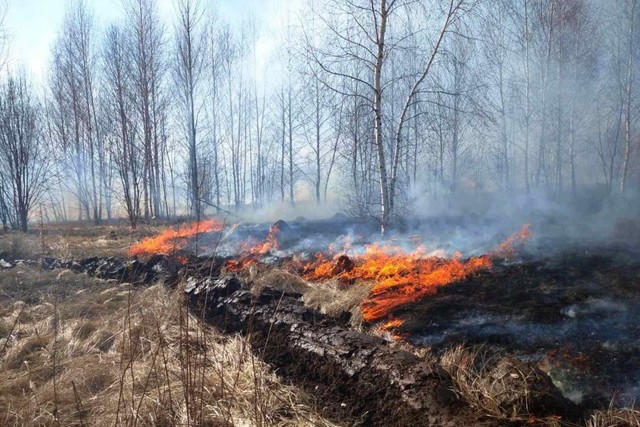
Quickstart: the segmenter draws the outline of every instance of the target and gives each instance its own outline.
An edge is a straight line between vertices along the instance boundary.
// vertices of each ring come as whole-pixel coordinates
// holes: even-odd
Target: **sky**
[[[51,47],[62,25],[65,9],[71,0],[4,0],[8,5],[4,24],[10,38],[8,64],[13,69],[23,67],[38,81],[43,82],[46,78],[46,74],[50,58]],[[217,0],[215,6],[222,21],[232,23],[237,23],[250,14],[254,14],[258,20],[262,21],[263,35],[258,45],[267,46],[271,45],[268,35],[279,26],[278,21],[282,22],[279,18],[289,6],[300,3],[300,0]],[[88,5],[93,9],[98,26],[103,28],[122,17],[122,0],[86,0]],[[172,26],[174,21],[174,0],[156,0],[160,16],[168,26]],[[204,5],[214,0],[203,0]]]

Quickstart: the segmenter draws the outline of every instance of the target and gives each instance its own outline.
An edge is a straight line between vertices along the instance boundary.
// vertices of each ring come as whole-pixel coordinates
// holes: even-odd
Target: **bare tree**
[[[633,148],[633,117],[634,101],[633,96],[635,92],[633,83],[636,78],[637,58],[637,51],[638,23],[640,10],[640,6],[638,0],[627,0],[623,2],[622,19],[622,25],[623,31],[627,33],[622,35],[621,39],[624,46],[619,61],[624,61],[620,66],[619,80],[621,91],[621,101],[623,106],[624,116],[624,148],[620,180],[620,190],[625,191],[627,186],[627,182]]]
[[[213,182],[211,183],[212,189],[215,195],[215,204],[217,212],[220,212],[222,189],[221,163],[220,159],[221,141],[222,109],[220,105],[222,101],[221,87],[222,85],[222,72],[223,54],[221,41],[222,37],[220,29],[216,26],[214,22],[210,22],[207,29],[208,43],[208,58],[209,82],[210,86],[208,108],[207,112],[209,121],[209,137],[211,141],[212,161],[212,174]]]
[[[180,0],[177,7],[178,19],[178,24],[176,28],[176,49],[177,61],[175,69],[176,81],[184,106],[187,135],[187,143],[189,155],[189,164],[188,169],[190,192],[190,203],[193,216],[198,220],[202,217],[201,186],[198,158],[198,137],[197,133],[198,125],[198,118],[197,93],[204,68],[205,39],[203,35],[202,23],[203,13],[197,0]]]
[[[53,66],[50,86],[52,101],[48,109],[55,139],[60,150],[60,157],[63,162],[67,162],[68,177],[75,185],[75,189],[68,188],[75,193],[79,201],[78,214],[82,218],[82,210],[97,223],[101,221],[103,213],[102,198],[104,192],[102,176],[106,162],[97,114],[96,60],[95,38],[92,15],[83,0],[72,3],[66,14],[63,29],[53,49]]]
[[[8,216],[11,223],[22,231],[27,233],[30,214],[45,194],[50,160],[41,132],[40,108],[23,74],[16,76],[10,75],[0,91],[0,171],[3,196],[3,209]]]
[[[144,144],[138,144],[136,136],[137,133],[133,102],[135,98],[133,91],[134,84],[127,59],[127,41],[123,31],[115,26],[111,26],[107,32],[103,56],[105,69],[104,100],[106,115],[111,131],[108,136],[110,141],[110,151],[113,156],[114,164],[119,176],[122,187],[122,196],[130,225],[135,228],[141,216],[141,190],[145,157],[140,154],[146,151]]]
[[[320,68],[328,75],[352,80],[365,88],[367,92],[363,96],[371,105],[377,161],[380,196],[380,225],[383,236],[387,231],[393,214],[400,169],[400,160],[403,155],[405,136],[403,131],[412,107],[424,83],[431,71],[444,39],[451,27],[472,4],[463,0],[450,0],[441,10],[441,24],[428,49],[421,52],[423,61],[416,69],[404,71],[400,79],[387,70],[387,64],[405,47],[403,43],[409,36],[403,30],[403,20],[410,19],[416,12],[423,11],[423,5],[412,1],[392,0],[380,0],[367,2],[353,2],[346,5],[333,1],[327,4],[334,11],[342,11],[341,20],[319,13],[320,18],[334,41],[328,46],[311,49],[311,55]],[[386,110],[392,86],[405,92],[401,106],[394,117],[387,117]],[[368,70],[363,74],[352,73],[354,62],[361,65],[360,69]],[[385,130],[393,134],[393,143],[389,146]],[[413,30],[428,32],[424,28]],[[339,92],[339,88],[326,84]],[[410,50],[413,55],[417,50]]]
[[[319,71],[316,64],[310,62],[301,77],[307,81],[307,87],[303,89],[301,114],[303,118],[301,127],[304,134],[304,138],[310,151],[311,171],[308,175],[312,184],[316,203],[320,204],[324,199],[326,203],[326,193],[335,162],[338,145],[341,136],[344,116],[341,110],[344,102],[344,98],[331,91],[327,91],[318,75]]]
[[[164,99],[163,74],[165,66],[163,33],[164,29],[158,18],[156,2],[149,0],[125,0],[125,8],[128,19],[128,53],[132,66],[130,71],[134,84],[135,102],[142,140],[144,165],[143,176],[144,216],[160,216],[162,207],[162,182],[161,178],[162,160],[161,153],[163,148],[159,121],[163,114],[161,110],[165,107]]]

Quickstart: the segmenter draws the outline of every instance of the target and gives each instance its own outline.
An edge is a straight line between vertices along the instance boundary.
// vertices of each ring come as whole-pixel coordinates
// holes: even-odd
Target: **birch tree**
[[[381,233],[385,235],[388,231],[394,213],[400,170],[400,160],[404,153],[406,136],[404,130],[411,109],[431,72],[436,58],[439,54],[442,44],[452,25],[473,5],[465,0],[450,0],[442,7],[412,1],[392,0],[347,2],[347,4],[335,1],[327,3],[334,14],[330,17],[324,8],[318,14],[331,39],[325,46],[315,46],[311,51],[312,58],[326,74],[351,80],[364,88],[362,94],[349,93],[344,95],[363,97],[372,109],[373,135],[378,171],[380,213],[379,217]],[[424,27],[417,28],[413,31],[428,33],[431,39],[423,41],[429,48],[410,50],[412,54],[421,56],[420,64],[414,70],[405,70],[400,77],[394,77],[389,70],[389,62],[402,52],[406,52],[404,42],[410,36],[402,29],[407,27],[403,22],[430,7],[440,11],[438,30],[435,34]],[[386,110],[393,90],[401,90],[404,94],[398,95],[403,101],[393,117],[388,116]],[[354,68],[367,71],[357,74],[352,72]],[[360,68],[354,67],[354,63],[360,64]],[[336,11],[341,13],[336,20]],[[331,87],[336,91],[341,92],[337,87]]]

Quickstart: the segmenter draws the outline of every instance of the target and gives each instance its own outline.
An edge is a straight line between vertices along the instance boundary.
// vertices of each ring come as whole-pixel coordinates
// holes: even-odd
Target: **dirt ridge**
[[[267,288],[258,296],[243,287],[237,278],[231,276],[227,278],[192,280],[186,290],[189,295],[191,308],[208,323],[230,333],[240,333],[249,337],[253,348],[263,360],[272,365],[281,376],[300,385],[315,396],[324,413],[334,419],[365,425],[403,426],[410,425],[433,426],[489,426],[522,425],[527,423],[493,419],[483,416],[457,398],[450,376],[439,364],[406,351],[392,348],[382,339],[352,330],[339,319],[330,318],[303,304],[300,295]],[[566,419],[576,419],[576,407],[557,394],[541,396],[534,406],[543,409],[544,413],[534,414],[540,417],[559,415]]]

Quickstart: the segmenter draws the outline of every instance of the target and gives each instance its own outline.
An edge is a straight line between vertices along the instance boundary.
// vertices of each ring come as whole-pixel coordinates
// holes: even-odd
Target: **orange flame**
[[[475,257],[465,261],[461,260],[459,254],[449,260],[424,255],[424,250],[420,248],[415,252],[407,253],[397,246],[368,245],[363,255],[353,257],[350,267],[340,266],[339,262],[324,259],[322,255],[318,255],[315,262],[305,268],[303,272],[304,278],[308,280],[323,280],[331,278],[347,281],[358,279],[374,281],[375,283],[368,298],[362,303],[361,308],[364,319],[369,322],[384,318],[394,309],[407,303],[421,299],[426,295],[434,293],[438,287],[460,280],[482,269],[489,268],[492,264],[488,257]],[[345,265],[344,257],[337,258]]]
[[[296,257],[287,262],[288,267],[302,273],[305,280],[316,281],[330,279],[337,279],[344,283],[351,283],[357,280],[371,281],[375,283],[368,297],[360,306],[365,321],[372,322],[387,318],[393,310],[408,303],[416,301],[436,292],[438,288],[464,279],[480,271],[488,269],[492,266],[491,257],[509,257],[515,255],[517,246],[531,236],[529,225],[525,224],[520,231],[510,236],[488,255],[463,259],[462,254],[457,253],[450,259],[445,259],[442,252],[435,251],[428,254],[418,237],[413,238],[416,249],[411,252],[406,252],[398,246],[390,244],[375,244],[366,246],[363,254],[350,257],[345,254],[351,243],[348,239],[342,252],[332,256],[319,253],[314,261],[303,263]],[[222,230],[222,223],[210,220],[181,227],[177,230],[168,230],[155,237],[146,239],[131,248],[130,255],[138,255],[168,253],[183,248],[189,238],[199,233]],[[264,242],[252,245],[246,242],[242,248],[243,254],[239,258],[227,261],[226,267],[229,271],[238,272],[258,263],[261,256],[279,247],[278,236],[280,230],[277,225],[272,225]],[[391,319],[382,326],[384,330],[394,329],[401,325],[402,321],[398,319]],[[334,254],[335,247],[331,246],[330,253]]]
[[[146,238],[131,247],[128,253],[132,256],[140,256],[158,254],[169,254],[183,248],[188,243],[188,239],[201,233],[217,231],[222,231],[223,224],[215,220],[207,220],[203,221],[181,226],[176,230],[172,229],[168,229],[153,237]]]
[[[399,319],[395,318],[391,318],[391,319],[380,325],[380,330],[389,333],[390,337],[395,341],[403,341],[406,336],[405,334],[399,334],[392,332],[396,329],[404,324],[404,320]]]
[[[235,272],[236,273],[246,269],[253,265],[257,264],[257,260],[253,258],[242,258],[240,259],[236,259],[228,260],[225,265],[226,269],[231,272]]]
[[[314,281],[334,278],[346,282],[358,279],[373,281],[375,284],[368,297],[360,306],[365,321],[372,322],[387,317],[395,309],[405,304],[419,300],[427,295],[435,293],[439,287],[462,280],[479,271],[490,268],[492,264],[491,257],[513,257],[516,253],[516,246],[528,239],[531,235],[529,224],[525,224],[519,231],[511,235],[487,256],[473,257],[466,260],[462,260],[462,254],[456,253],[452,259],[443,259],[443,252],[435,251],[427,254],[424,246],[415,238],[414,243],[418,245],[415,251],[407,253],[397,246],[376,244],[367,246],[364,254],[349,259],[343,254],[337,255],[332,259],[328,259],[322,254],[317,254],[315,260],[302,268],[304,279]],[[397,322],[393,320],[382,326],[387,329],[399,326]]]
[[[277,250],[279,247],[279,243],[277,237],[278,233],[280,232],[280,228],[275,224],[269,228],[269,231],[265,241],[248,249],[250,253],[256,255],[263,255],[267,253],[271,250]]]
[[[404,320],[393,318],[383,324],[382,323],[381,329],[384,330],[390,330],[401,326],[404,324]]]
[[[265,255],[272,250],[277,250],[279,247],[278,234],[280,233],[280,229],[278,225],[274,224],[269,229],[266,239],[262,242],[256,244],[255,240],[251,241],[245,241],[241,246],[241,256],[237,259],[227,261],[225,265],[227,270],[234,272],[239,272],[250,266],[258,263],[259,256]]]
[[[506,258],[511,258],[515,256],[517,252],[516,246],[520,245],[524,242],[529,239],[531,235],[530,226],[529,224],[524,224],[518,232],[512,234],[504,241],[498,246],[498,248],[491,253],[492,256]]]
[[[279,244],[277,236],[280,231],[279,227],[274,224],[269,229],[266,239],[262,242],[256,243],[256,240],[251,238],[243,242],[240,249],[243,257],[254,255],[266,255],[271,249],[276,250],[279,248]]]
[[[406,265],[407,260],[399,259],[386,261],[386,268],[392,271],[397,268],[397,272],[381,278],[372,289],[368,298],[362,303],[361,308],[364,320],[371,322],[386,317],[391,311],[405,304],[419,300],[427,295],[435,293],[439,287],[461,280],[481,270],[491,267],[491,260],[487,257],[477,257],[464,261],[458,258],[447,260],[436,258],[428,258],[412,261],[416,265],[412,267]],[[390,266],[397,262],[401,266]]]

